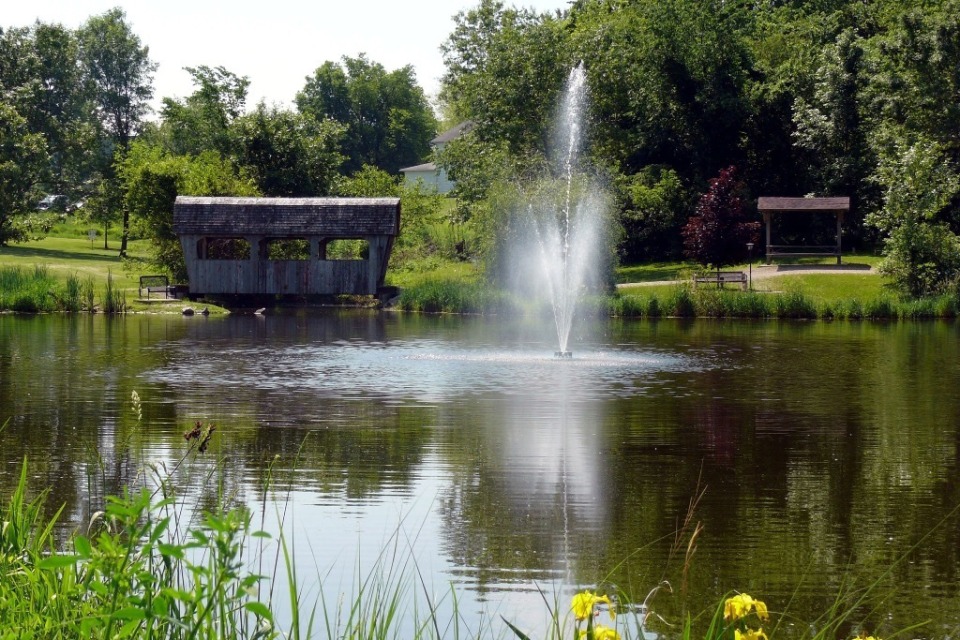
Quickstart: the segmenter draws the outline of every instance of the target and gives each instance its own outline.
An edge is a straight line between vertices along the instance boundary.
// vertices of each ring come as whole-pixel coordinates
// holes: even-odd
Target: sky
[[[154,77],[154,107],[160,104],[161,97],[185,97],[194,90],[185,66],[221,66],[238,75],[249,77],[248,108],[263,100],[270,104],[291,105],[297,91],[304,86],[306,77],[326,61],[364,54],[390,71],[412,63],[419,83],[431,98],[435,97],[444,68],[439,46],[453,30],[455,13],[476,6],[480,0],[242,0],[229,2],[210,0],[19,0],[6,2],[0,16],[0,27],[27,26],[38,20],[76,28],[88,18],[118,6],[124,10],[133,31],[149,49],[151,59],[159,65]],[[569,0],[508,0],[504,2],[550,12],[567,7]]]

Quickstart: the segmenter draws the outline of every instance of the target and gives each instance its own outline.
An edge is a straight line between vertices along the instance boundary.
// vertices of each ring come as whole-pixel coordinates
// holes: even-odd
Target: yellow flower
[[[593,630],[594,632],[594,640],[620,640],[620,636],[615,629],[601,625],[596,625]]]
[[[748,628],[742,632],[739,630],[735,630],[735,640],[768,640],[768,639],[764,631],[760,629],[753,630]]]
[[[571,607],[577,621],[581,621],[587,619],[593,612],[594,606],[601,603],[606,603],[610,608],[611,617],[615,616],[613,604],[608,596],[599,596],[594,594],[589,591],[585,591],[575,595],[572,600],[572,605]]]
[[[615,629],[601,625],[596,625],[593,629],[593,636],[594,640],[620,640],[620,634]],[[581,630],[579,636],[582,640],[588,636],[588,630]]]
[[[761,620],[768,620],[769,617],[766,605],[762,601],[756,600],[747,594],[737,594],[739,595],[726,599],[724,607],[724,619],[730,621],[736,621],[748,615],[751,611],[755,611]]]

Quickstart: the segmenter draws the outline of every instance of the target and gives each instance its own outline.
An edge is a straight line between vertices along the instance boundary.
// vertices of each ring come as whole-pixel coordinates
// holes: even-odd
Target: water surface
[[[51,487],[51,503],[66,504],[69,521],[81,523],[102,506],[103,496],[137,480],[145,462],[175,462],[186,448],[181,434],[198,419],[218,425],[210,452],[190,469],[222,466],[215,482],[182,482],[198,506],[213,506],[221,495],[265,513],[286,506],[285,530],[296,539],[304,570],[349,593],[353,573],[397,540],[439,595],[452,583],[467,615],[498,621],[501,613],[536,633],[544,608],[537,589],[563,591],[565,585],[615,584],[641,598],[664,577],[675,591],[656,595],[652,608],[668,621],[678,623],[684,605],[700,611],[730,589],[744,590],[807,622],[828,606],[839,590],[874,585],[874,595],[851,621],[881,635],[925,619],[931,622],[913,636],[952,637],[960,630],[960,526],[950,511],[960,503],[960,351],[955,323],[618,322],[573,331],[571,362],[552,358],[551,327],[519,321],[340,312],[218,318],[0,316],[0,420],[11,420],[0,436],[0,492],[8,496],[26,456],[34,487]],[[704,491],[690,521],[703,527],[687,570],[674,533],[700,489]],[[143,400],[143,420],[138,423],[128,402],[135,389]],[[271,464],[272,488],[262,490]]]

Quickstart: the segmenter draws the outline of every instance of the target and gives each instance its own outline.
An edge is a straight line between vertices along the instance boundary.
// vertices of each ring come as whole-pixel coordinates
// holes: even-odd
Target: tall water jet
[[[600,257],[598,247],[606,199],[603,190],[583,165],[588,93],[585,71],[581,62],[569,74],[553,129],[552,163],[554,176],[546,188],[530,199],[528,210],[530,219],[533,223],[537,248],[539,280],[550,302],[556,327],[559,350],[556,356],[571,357],[569,342],[579,300],[590,275],[595,275]]]

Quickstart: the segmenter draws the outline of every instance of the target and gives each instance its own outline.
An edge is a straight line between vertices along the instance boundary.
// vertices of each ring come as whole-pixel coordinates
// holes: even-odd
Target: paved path
[[[781,276],[803,274],[836,274],[840,273],[851,274],[876,275],[878,271],[869,265],[861,263],[850,263],[852,264],[831,265],[754,265],[752,272],[752,280],[764,280]],[[668,284],[679,284],[685,280],[659,280],[655,281],[617,284],[618,288],[627,287],[658,286]]]

